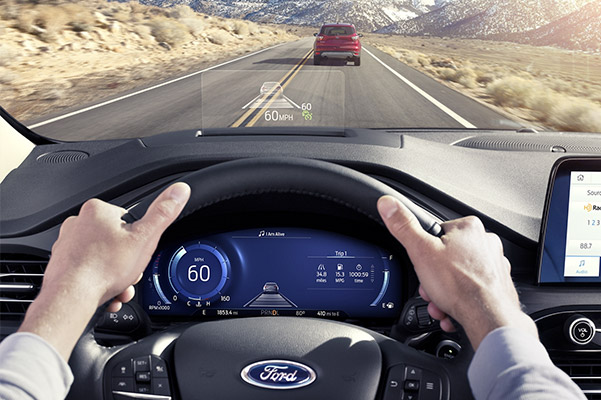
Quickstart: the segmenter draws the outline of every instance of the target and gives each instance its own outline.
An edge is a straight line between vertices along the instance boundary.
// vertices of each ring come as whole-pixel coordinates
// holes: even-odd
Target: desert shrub
[[[498,77],[492,72],[479,69],[475,69],[476,77],[476,82],[485,86],[486,86],[495,80]]]
[[[464,68],[459,68],[456,72],[454,81],[462,85],[467,88],[473,88],[477,86],[476,79],[476,73],[471,68],[467,67],[462,67]]]
[[[423,67],[429,66],[431,61],[428,57],[422,54],[420,54],[417,60],[419,64]]]
[[[419,55],[415,52],[407,50],[402,50],[402,52],[400,58],[401,61],[409,65],[417,66],[419,64],[418,59],[419,59]]]
[[[198,36],[202,33],[205,28],[205,23],[203,19],[196,17],[192,17],[190,18],[182,18],[178,21],[187,27],[189,32],[193,35],[197,37]]]
[[[19,7],[15,4],[13,0],[5,0],[0,3],[0,19],[7,20],[7,21],[14,20],[18,18],[20,12]]]
[[[445,67],[437,69],[438,74],[441,79],[458,83],[468,88],[473,88],[477,86],[476,79],[477,75],[473,69],[468,67],[463,67],[456,69],[448,68]]]
[[[548,94],[548,90],[536,81],[530,80],[515,76],[509,76],[493,81],[487,88],[487,92],[493,99],[496,104],[504,106],[517,107],[526,107],[532,104],[534,98],[539,98]]]
[[[536,117],[541,121],[557,129],[569,131],[582,131],[601,132],[601,106],[591,100],[565,95],[545,86],[539,82],[518,77],[507,77],[496,80],[486,88],[497,104],[513,107],[523,107],[534,111]]]
[[[38,26],[50,33],[56,33],[62,30],[70,20],[70,17],[63,7],[58,7],[46,4],[43,4],[36,7],[35,10],[37,14],[34,23]]]
[[[144,15],[146,13],[148,6],[140,4],[138,0],[131,0],[128,2],[130,9],[130,13],[133,14],[140,14]]]
[[[227,43],[231,40],[232,36],[228,33],[222,30],[212,30],[207,36],[208,40],[212,43],[219,45],[223,45]]]
[[[232,30],[235,34],[243,36],[245,36],[249,35],[250,31],[248,24],[244,21],[239,20],[241,21],[235,21],[232,25]]]
[[[69,16],[62,7],[52,6],[45,3],[34,8],[23,9],[19,14],[15,22],[14,27],[24,32],[36,35],[42,40],[48,42],[56,41],[56,34],[62,30],[69,21]]]
[[[134,34],[135,32],[141,39],[154,41],[155,39],[152,33],[151,27],[147,25],[140,24],[137,24],[133,25]]]
[[[256,23],[249,21],[247,21],[247,24],[250,36],[251,35],[255,35],[259,33],[259,27]]]
[[[95,23],[95,19],[90,9],[80,4],[74,3],[69,3],[61,6],[67,15],[69,20],[68,24],[73,30],[77,32],[84,31],[89,31],[93,28]]]
[[[444,80],[453,81],[453,80],[455,76],[456,70],[449,68],[437,68],[436,71],[439,77]]]
[[[563,80],[555,79],[553,79],[549,84],[550,88],[551,88],[557,92],[570,93],[572,90],[573,86],[572,82],[567,82]]]
[[[211,18],[211,26],[218,29],[221,29],[227,32],[232,32],[234,28],[231,20],[229,20],[222,18],[217,18],[219,17],[215,18]]]
[[[554,95],[553,97],[555,101],[554,107],[548,110],[547,119],[550,124],[561,130],[591,132],[601,132],[601,106],[586,99],[577,98],[569,96]]]
[[[197,15],[195,11],[187,5],[185,5],[181,4],[174,7],[169,10],[168,13],[169,17],[176,19],[189,18],[195,18]]]
[[[35,33],[35,23],[37,15],[36,11],[32,9],[26,9],[21,11],[17,17],[15,22],[14,27],[25,33]]]
[[[158,17],[160,18],[155,18],[148,23],[151,29],[151,33],[155,38],[157,42],[165,42],[173,46],[176,46],[189,40],[188,28],[184,25],[175,20]]]

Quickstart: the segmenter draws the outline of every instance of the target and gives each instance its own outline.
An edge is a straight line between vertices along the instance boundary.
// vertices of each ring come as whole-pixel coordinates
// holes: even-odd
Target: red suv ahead
[[[314,34],[316,38],[314,46],[314,65],[319,65],[324,58],[337,59],[344,59],[348,61],[353,61],[355,66],[360,66],[361,45],[359,38],[363,36],[357,33],[353,24],[326,24],[321,27],[319,34]]]

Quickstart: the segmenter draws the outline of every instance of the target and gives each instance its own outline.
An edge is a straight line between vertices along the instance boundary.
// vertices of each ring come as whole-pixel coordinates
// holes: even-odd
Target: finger
[[[134,281],[132,285],[135,285],[140,282],[143,277],[143,273],[140,273],[140,274],[136,280]]]
[[[122,303],[126,303],[132,300],[135,294],[135,290],[133,286],[130,286],[127,288],[120,294],[114,299],[118,301]]]
[[[419,294],[422,298],[424,300],[427,302],[431,302],[431,298],[430,298],[421,284],[420,283],[419,290]]]
[[[455,332],[456,330],[455,326],[454,325],[449,317],[443,318],[445,319],[440,320],[440,326],[443,331],[448,332]]]
[[[511,264],[509,260],[508,261],[507,257],[503,257],[505,265],[509,274],[511,274]]]
[[[440,309],[435,303],[430,302],[428,305],[427,310],[431,317],[435,319],[440,321],[445,319],[446,317],[447,319],[447,314]]]
[[[142,219],[134,223],[132,227],[133,229],[146,236],[147,239],[152,238],[158,238],[164,231],[177,217],[181,212],[190,197],[191,190],[189,186],[181,181],[170,186],[166,189],[152,202]]]
[[[399,201],[395,198],[389,195],[380,197],[377,204],[378,210],[386,226],[391,233],[406,249],[410,253],[416,251],[424,245],[435,246],[438,239],[426,232],[421,226],[413,213],[409,210]]]
[[[122,307],[122,302],[118,300],[113,300],[108,306],[106,309],[106,312],[110,312],[114,313],[119,311]]]

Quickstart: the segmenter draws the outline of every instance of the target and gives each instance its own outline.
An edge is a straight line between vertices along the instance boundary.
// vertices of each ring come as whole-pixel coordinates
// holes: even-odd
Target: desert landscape
[[[275,44],[298,39],[297,35],[281,27],[239,20],[213,17],[195,12],[188,6],[165,8],[142,5],[136,2],[121,3],[98,0],[73,2],[51,1],[41,3],[0,0],[0,89],[2,106],[18,119],[25,120],[61,110],[72,106],[91,102],[205,67]]]
[[[132,2],[41,0],[36,1],[0,0],[0,90],[3,107],[20,120],[30,120],[52,114],[73,106],[92,102],[204,68],[263,48],[309,36],[318,29],[307,26],[264,24],[244,20],[219,17],[196,12],[186,5],[165,8]],[[581,51],[489,40],[460,38],[366,33],[362,43],[374,46],[404,63],[469,96],[514,120],[541,129],[601,132],[601,54]]]
[[[601,55],[549,47],[542,47],[498,41],[471,39],[424,37],[408,37],[397,35],[366,34],[365,42],[373,45],[410,66],[467,95],[494,108],[509,117],[536,126],[540,129],[601,132]]]

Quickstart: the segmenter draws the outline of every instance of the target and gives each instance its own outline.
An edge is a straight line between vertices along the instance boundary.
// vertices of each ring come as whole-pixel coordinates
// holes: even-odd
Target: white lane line
[[[102,107],[133,96],[177,82],[199,74],[241,60],[286,44],[287,43],[281,43],[243,56],[202,70],[194,72],[184,76],[165,82],[113,99],[78,110],[47,120],[28,126],[29,130],[51,123],[83,113],[97,108]]]
[[[472,124],[444,105],[417,86],[399,73],[386,64],[365,48],[361,50],[366,52],[378,62],[406,84],[426,99],[466,128],[476,128],[476,126]]]

